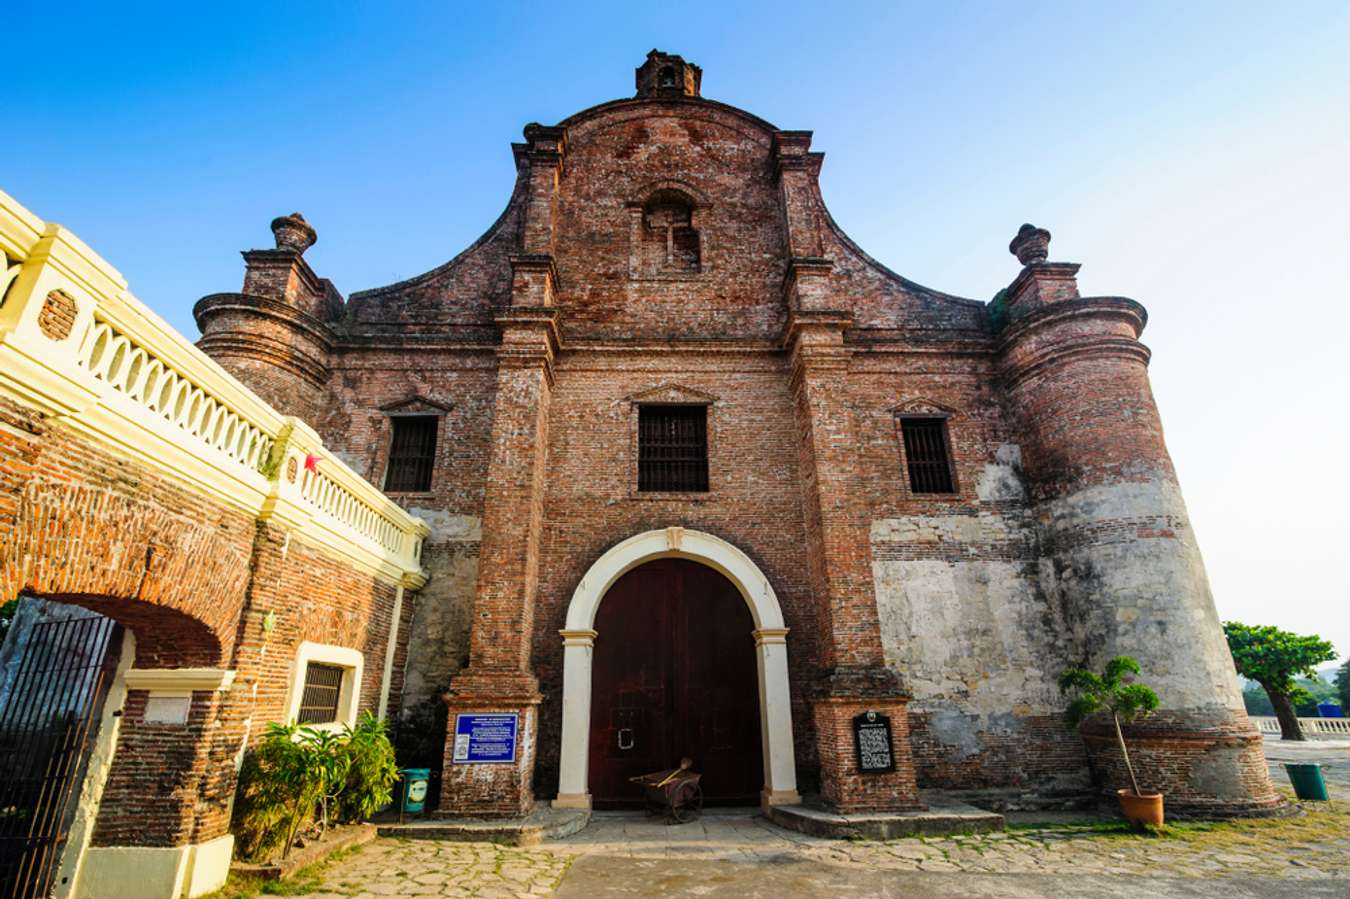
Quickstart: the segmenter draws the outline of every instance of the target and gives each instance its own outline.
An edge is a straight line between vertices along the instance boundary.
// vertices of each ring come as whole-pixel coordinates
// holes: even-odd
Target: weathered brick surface
[[[843,813],[860,813],[921,808],[922,804],[916,786],[905,698],[872,696],[856,700],[829,698],[818,700],[814,706],[814,720],[820,752],[821,780],[821,797],[832,807]],[[892,751],[896,771],[887,773],[860,773],[854,742],[854,717],[869,711],[889,716],[892,728]]]
[[[1235,722],[1228,717],[1164,715],[1124,727],[1129,753],[1141,791],[1164,792],[1168,815],[1184,817],[1226,817],[1277,814],[1286,811],[1286,802],[1271,783],[1259,733],[1245,721]],[[1113,802],[1116,790],[1131,787],[1114,730],[1110,722],[1102,721],[1086,726],[1084,734],[1104,801]]]
[[[38,324],[43,334],[53,341],[61,341],[69,336],[78,310],[75,301],[62,290],[52,290],[47,296],[39,313]]]
[[[217,666],[230,655],[248,577],[253,522],[203,499],[186,486],[105,453],[38,415],[0,401],[0,418],[8,427],[0,430],[0,595],[12,597],[23,591],[36,596],[74,602],[127,623],[138,635],[136,664],[141,667]]]
[[[518,175],[506,210],[479,241],[442,267],[400,284],[357,293],[341,308],[275,251],[250,252],[244,294],[266,295],[284,311],[268,318],[256,303],[202,301],[203,346],[274,394],[290,389],[313,340],[326,346],[327,383],[313,403],[313,423],[339,453],[378,485],[388,456],[389,404],[427,400],[447,407],[431,491],[397,498],[433,523],[426,554],[434,574],[412,620],[432,637],[409,648],[409,702],[451,684],[460,708],[497,706],[539,716],[528,769],[450,773],[446,807],[507,813],[556,790],[561,709],[561,628],[570,596],[587,567],[610,546],[643,530],[678,525],[713,532],[744,550],[771,579],[786,617],[799,780],[843,805],[904,807],[917,783],[974,790],[1005,804],[1066,803],[1093,793],[1083,740],[1063,725],[1055,677],[1066,667],[1125,650],[1140,657],[1178,723],[1196,708],[1244,724],[1213,642],[1218,631],[1148,385],[1140,308],[1128,300],[1078,298],[1073,265],[1040,261],[1049,233],[1029,230],[1037,245],[1005,297],[1006,326],[980,302],[952,297],[902,279],[867,256],[835,225],[821,198],[810,132],[782,131],[750,114],[700,97],[701,73],[681,59],[658,54],[638,75],[639,97],[595,106],[552,126],[530,125],[514,151]],[[660,497],[636,493],[634,404],[657,400],[709,405],[710,492]],[[888,781],[849,780],[850,740],[821,699],[860,709],[905,695],[914,726],[912,765]],[[916,412],[947,417],[957,491],[948,496],[913,495],[906,479],[898,416]],[[1236,782],[1253,797],[1267,795],[1249,759]],[[1219,795],[1196,773],[1188,795]],[[669,86],[652,81],[668,63],[678,75]],[[1166,636],[1151,647],[1141,636],[1151,626]],[[1149,590],[1123,589],[1148,571]]]

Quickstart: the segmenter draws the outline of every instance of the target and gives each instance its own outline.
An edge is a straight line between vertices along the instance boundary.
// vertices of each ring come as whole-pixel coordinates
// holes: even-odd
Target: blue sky
[[[513,179],[509,145],[528,121],[554,122],[581,108],[632,93],[632,71],[651,47],[679,53],[704,67],[704,95],[746,108],[783,128],[811,129],[826,158],[821,184],[835,218],[872,255],[909,277],[942,290],[987,300],[1017,272],[1005,245],[1024,220],[1053,231],[1052,258],[1081,262],[1084,293],[1129,295],[1149,307],[1153,382],[1222,616],[1323,633],[1350,655],[1350,594],[1345,585],[1350,487],[1350,379],[1344,353],[1350,275],[1350,5],[1342,3],[802,4],[626,3],[573,9],[552,4],[277,4],[62,5],[60,22],[34,12],[8,24],[11,59],[0,186],[41,216],[67,225],[122,271],[138,296],[186,334],[197,335],[189,310],[198,297],[242,284],[241,249],[270,245],[269,219],[299,209],[321,235],[306,258],[345,293],[411,276],[447,260],[479,235],[503,208]]]

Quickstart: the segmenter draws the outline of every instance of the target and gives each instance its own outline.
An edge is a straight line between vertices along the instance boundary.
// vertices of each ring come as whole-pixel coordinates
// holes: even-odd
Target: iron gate
[[[49,895],[97,727],[98,716],[115,670],[118,653],[108,651],[121,643],[112,638],[121,631],[113,620],[95,616],[35,623],[29,632],[8,702],[0,710],[0,897],[7,899],[40,899]]]

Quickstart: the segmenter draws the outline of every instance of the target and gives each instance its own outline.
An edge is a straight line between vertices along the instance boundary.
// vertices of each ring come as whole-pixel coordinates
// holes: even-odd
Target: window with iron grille
[[[955,492],[946,422],[943,417],[905,417],[900,420],[911,492],[918,494],[942,494]]]
[[[337,721],[341,687],[345,669],[339,666],[309,662],[306,668],[304,687],[296,722],[302,724],[323,724]]]
[[[432,415],[400,415],[391,417],[393,431],[385,487],[387,492],[424,492],[430,490],[436,446],[437,432],[440,416]]]
[[[641,405],[639,409],[639,491],[666,492],[708,492],[707,407],[699,405]]]

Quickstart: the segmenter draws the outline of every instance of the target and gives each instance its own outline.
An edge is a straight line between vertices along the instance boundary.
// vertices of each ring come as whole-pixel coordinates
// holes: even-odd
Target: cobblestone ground
[[[295,892],[287,894],[319,899],[396,896],[425,897],[474,897],[478,899],[514,899],[518,897],[552,897],[573,857],[568,853],[528,850],[485,843],[461,843],[427,840],[380,839],[325,867],[314,876],[294,878]],[[310,880],[313,890],[307,893],[302,887]]]
[[[600,812],[583,832],[565,840],[527,849],[425,840],[382,839],[287,886],[290,894],[319,899],[390,896],[477,897],[481,899],[551,896],[567,897],[671,895],[751,897],[762,893],[740,881],[771,882],[757,873],[805,871],[794,883],[763,894],[780,898],[828,891],[835,896],[892,895],[890,884],[908,884],[894,895],[930,895],[926,887],[944,880],[884,880],[924,872],[973,875],[967,881],[954,881],[951,895],[976,895],[967,889],[985,882],[974,875],[1007,875],[1006,881],[993,880],[990,895],[1026,888],[1029,896],[1079,887],[1080,895],[1114,895],[1115,886],[1149,887],[1156,895],[1192,895],[1184,884],[1195,884],[1196,895],[1350,895],[1350,741],[1336,746],[1268,746],[1273,776],[1281,788],[1289,784],[1281,766],[1285,760],[1322,762],[1334,802],[1309,805],[1310,813],[1300,818],[1236,823],[1176,825],[1163,837],[1136,836],[1112,824],[1079,820],[1067,823],[1013,824],[1006,833],[878,842],[844,842],[810,838],[781,829],[752,814],[708,814],[694,824],[672,827],[639,816]],[[222,896],[249,896],[248,892],[224,892]]]

